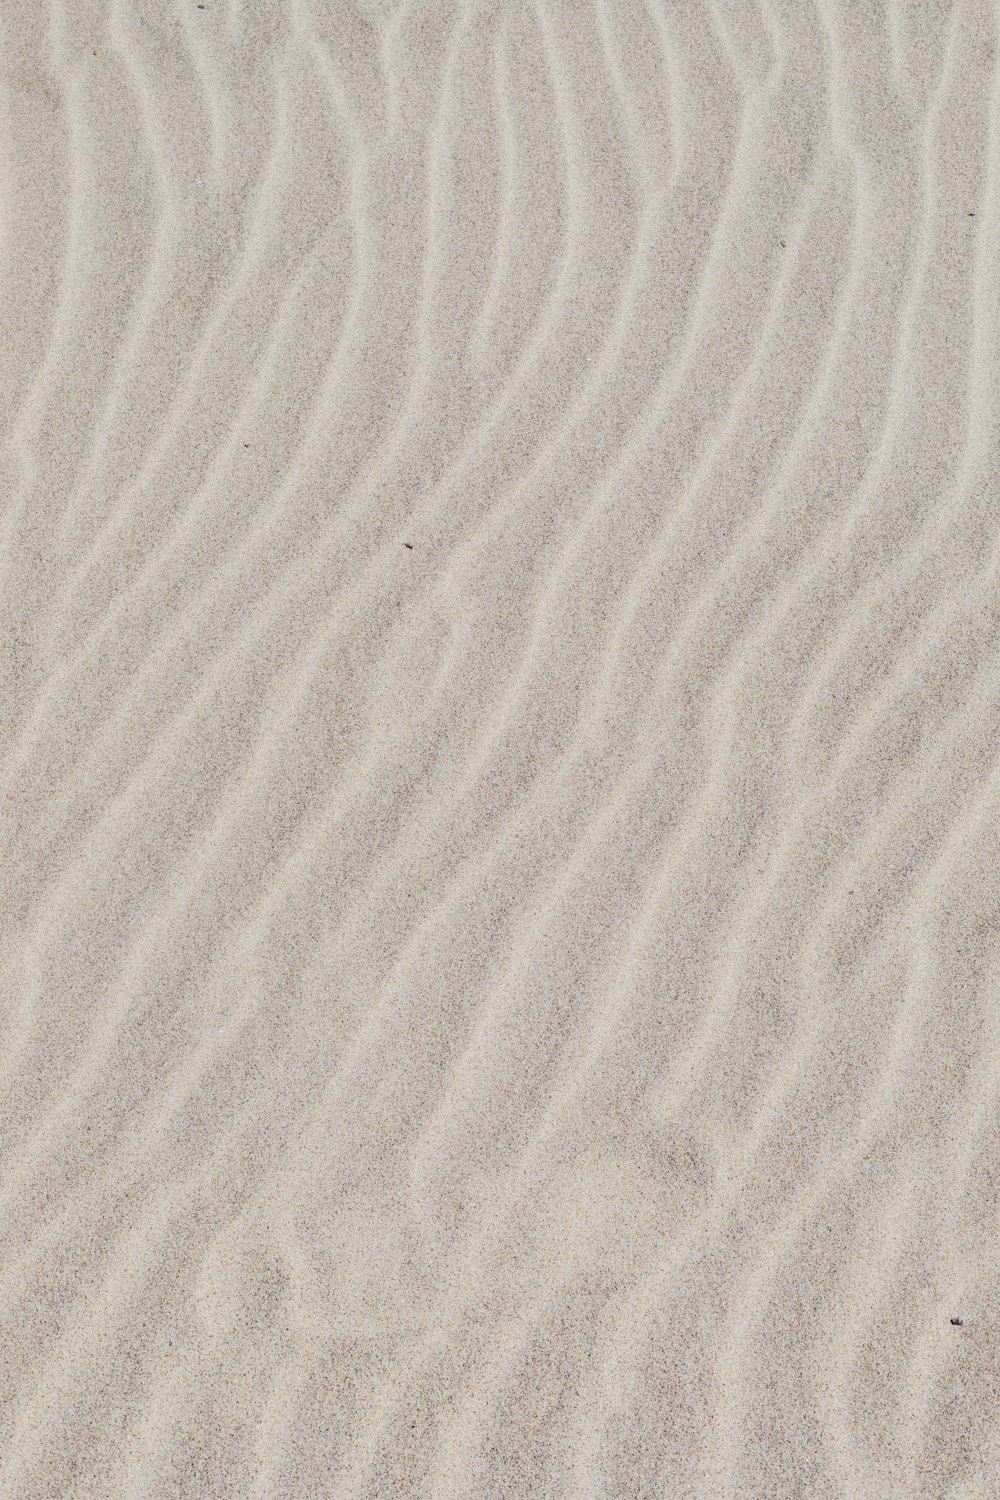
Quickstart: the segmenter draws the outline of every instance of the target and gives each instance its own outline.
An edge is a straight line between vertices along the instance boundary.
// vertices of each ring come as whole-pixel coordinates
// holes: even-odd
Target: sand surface
[[[988,0],[205,0],[5,0],[0,16],[3,85],[0,547],[0,1500],[892,1500],[1000,1497],[1000,454],[1000,9]]]

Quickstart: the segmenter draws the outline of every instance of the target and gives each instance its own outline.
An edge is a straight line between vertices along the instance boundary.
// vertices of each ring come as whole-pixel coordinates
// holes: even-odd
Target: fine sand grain
[[[0,1500],[996,1500],[1000,1493],[1000,8],[981,0],[3,0],[0,562]]]

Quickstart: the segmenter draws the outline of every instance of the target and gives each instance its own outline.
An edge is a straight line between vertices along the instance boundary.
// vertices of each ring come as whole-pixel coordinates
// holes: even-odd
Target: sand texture
[[[0,417],[0,1500],[998,1500],[1000,1488],[1000,5],[978,0],[4,0]]]

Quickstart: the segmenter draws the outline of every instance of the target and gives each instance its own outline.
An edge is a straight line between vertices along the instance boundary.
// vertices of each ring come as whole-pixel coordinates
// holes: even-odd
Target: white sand
[[[653,0],[6,0],[0,19],[3,66],[2,950],[0,954],[0,1498],[514,1500],[969,1500],[1000,1496],[1000,759],[1000,238],[1000,11],[987,1]]]

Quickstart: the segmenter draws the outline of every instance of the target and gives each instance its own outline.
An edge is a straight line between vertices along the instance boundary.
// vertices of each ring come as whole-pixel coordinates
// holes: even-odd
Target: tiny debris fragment
[[[963,1320],[959,1317],[952,1317],[950,1320],[951,1325],[959,1327],[963,1326]]]
[[[413,544],[404,541],[403,546],[409,550],[413,550]]]
[[[782,248],[785,248],[787,243],[784,239],[780,239],[779,243]]]

